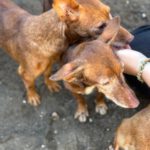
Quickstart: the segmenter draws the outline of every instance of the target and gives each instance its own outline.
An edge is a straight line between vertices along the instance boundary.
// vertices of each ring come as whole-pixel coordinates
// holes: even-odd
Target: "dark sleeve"
[[[43,0],[43,12],[45,12],[51,9],[52,7],[52,0]]]
[[[132,41],[130,45],[132,49],[133,49],[142,53],[148,57],[150,57],[150,25],[145,25],[147,26],[142,26],[134,30],[132,33],[135,37],[133,41]],[[150,97],[150,88],[148,88],[148,86],[144,83],[143,85],[140,81],[139,82],[135,76],[125,75],[127,81],[129,85],[133,88],[136,93],[143,93],[141,94],[148,96],[146,97]]]
[[[131,45],[131,48],[138,51],[142,53],[148,57],[150,57],[150,25],[145,25],[147,26],[142,26],[134,30],[132,33],[135,37],[133,41],[132,41],[130,45]]]

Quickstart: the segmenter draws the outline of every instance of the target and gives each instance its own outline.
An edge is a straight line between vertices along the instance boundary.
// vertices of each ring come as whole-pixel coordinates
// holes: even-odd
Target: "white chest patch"
[[[92,93],[94,91],[95,85],[94,86],[90,86],[85,88],[85,94],[88,95]]]

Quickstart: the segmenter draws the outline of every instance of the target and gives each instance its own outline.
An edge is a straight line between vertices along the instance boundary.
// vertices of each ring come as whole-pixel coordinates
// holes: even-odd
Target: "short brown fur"
[[[148,107],[135,114],[133,117],[126,119],[124,119],[119,127],[118,127],[115,139],[115,150],[119,150],[119,148],[122,148],[124,150],[150,150],[150,104]]]

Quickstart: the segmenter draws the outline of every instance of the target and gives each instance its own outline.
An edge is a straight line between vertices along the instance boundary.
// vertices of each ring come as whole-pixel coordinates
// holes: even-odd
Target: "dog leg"
[[[40,104],[40,97],[36,91],[35,86],[35,80],[37,77],[36,75],[36,77],[32,75],[25,69],[21,66],[19,66],[18,71],[19,75],[21,76],[27,91],[28,103],[34,106],[36,106]]]
[[[74,117],[76,118],[74,119],[77,119],[81,122],[86,122],[87,118],[89,115],[86,102],[82,95],[76,94],[77,93],[72,93],[75,98],[76,98],[77,102],[77,109]]]
[[[44,79],[45,83],[50,91],[53,92],[58,92],[61,88],[61,86],[56,82],[49,79],[49,78],[51,74],[52,65],[53,64],[49,65],[48,66],[44,72]]]
[[[104,94],[100,93],[97,93],[96,104],[96,106],[95,111],[101,115],[105,115],[107,112],[108,107],[107,106],[105,102],[104,97],[105,97]]]

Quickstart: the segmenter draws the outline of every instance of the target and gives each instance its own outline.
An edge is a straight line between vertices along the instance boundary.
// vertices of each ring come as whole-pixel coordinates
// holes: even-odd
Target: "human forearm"
[[[136,76],[139,71],[139,66],[142,60],[145,60],[147,57],[141,53],[133,50],[127,49],[123,50],[121,50],[116,52],[116,53],[121,60],[124,64],[124,72],[128,74]],[[144,68],[143,70],[142,77],[145,82],[150,86],[150,63],[147,63]]]

